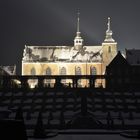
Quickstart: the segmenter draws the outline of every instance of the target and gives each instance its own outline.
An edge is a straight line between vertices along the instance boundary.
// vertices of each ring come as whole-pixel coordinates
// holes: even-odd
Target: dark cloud
[[[139,7],[140,3],[139,0],[10,0],[0,0],[0,65],[7,65],[18,64],[18,72],[20,73],[21,62],[24,46],[25,44],[30,45],[72,45],[75,34],[76,28],[76,15],[78,8],[80,11],[80,29],[86,45],[100,45],[104,39],[106,28],[107,17],[110,16],[112,19],[112,24],[111,26],[114,34],[113,35],[114,39],[118,42],[119,49],[124,50],[124,48],[139,48],[140,19],[139,18],[140,9]]]

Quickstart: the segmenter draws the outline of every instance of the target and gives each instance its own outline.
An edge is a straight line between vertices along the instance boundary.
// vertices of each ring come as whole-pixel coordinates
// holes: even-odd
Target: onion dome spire
[[[108,21],[107,25],[106,36],[104,42],[115,42],[115,41],[112,37],[113,31],[112,33],[111,26],[111,21],[110,17],[108,17]]]

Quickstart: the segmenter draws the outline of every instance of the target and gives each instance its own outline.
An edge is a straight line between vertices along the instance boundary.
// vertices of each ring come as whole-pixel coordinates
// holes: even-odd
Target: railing
[[[0,89],[3,88],[5,89],[10,88],[16,88],[20,89],[20,88],[24,89],[31,88],[35,88],[39,89],[44,88],[57,88],[61,87],[64,88],[102,88],[119,90],[126,89],[126,90],[130,89],[135,90],[140,90],[140,76],[136,75],[125,76],[121,75],[42,75],[44,76],[38,75],[33,75],[35,76],[27,75],[23,76],[15,75],[13,76],[0,76]]]
[[[104,75],[96,75],[92,76],[90,75],[60,75],[42,76],[38,75],[32,76],[28,75],[24,76],[19,76],[16,75],[12,76],[0,76],[0,86],[3,88],[25,88],[29,87],[31,88],[33,87],[40,88],[49,87],[47,88],[62,87],[77,88],[81,88],[85,87],[90,88],[95,88],[95,81],[98,79],[104,79],[107,77]],[[88,84],[79,85],[78,80],[87,80],[88,82]],[[62,81],[63,79],[67,80],[68,81],[70,82],[64,83]],[[50,82],[46,81],[48,80],[52,82]]]

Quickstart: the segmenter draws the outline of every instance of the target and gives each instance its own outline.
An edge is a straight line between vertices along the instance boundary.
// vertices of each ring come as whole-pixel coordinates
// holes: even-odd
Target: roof
[[[129,64],[134,65],[140,65],[140,49],[126,49],[126,60],[127,60]]]
[[[0,69],[1,73],[0,74],[3,74],[6,75],[4,74],[9,75],[15,75],[16,73],[16,66],[15,65],[13,66],[0,66]]]
[[[23,57],[23,62],[46,62],[63,61],[71,62],[78,61],[82,62],[84,61],[97,62],[101,62],[102,58],[102,46],[83,46],[83,49],[79,50],[80,51],[76,50],[75,49],[73,46],[25,46]]]
[[[112,60],[108,66],[109,67],[113,67],[111,66],[118,67],[118,65],[123,66],[129,66],[129,63],[127,61],[122,55],[120,51],[119,50],[116,56],[115,56],[113,60]]]

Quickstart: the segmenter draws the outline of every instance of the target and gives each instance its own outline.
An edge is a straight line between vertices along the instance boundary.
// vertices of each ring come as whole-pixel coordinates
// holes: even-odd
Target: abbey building
[[[117,53],[117,43],[112,37],[111,23],[110,18],[108,18],[106,34],[105,38],[102,44],[98,46],[86,46],[86,44],[84,44],[84,40],[82,37],[79,26],[80,24],[80,20],[78,15],[77,22],[77,30],[76,35],[74,39],[74,44],[71,46],[29,46],[25,45],[22,61],[22,75],[101,75],[105,73],[105,69],[106,67],[112,60],[116,55]],[[83,80],[82,80],[78,82],[79,86],[87,86],[87,82]],[[97,81],[96,82],[96,86],[103,84],[103,80],[99,80]],[[70,83],[70,81],[63,80],[62,82],[65,84]],[[49,81],[50,83],[54,81]]]

